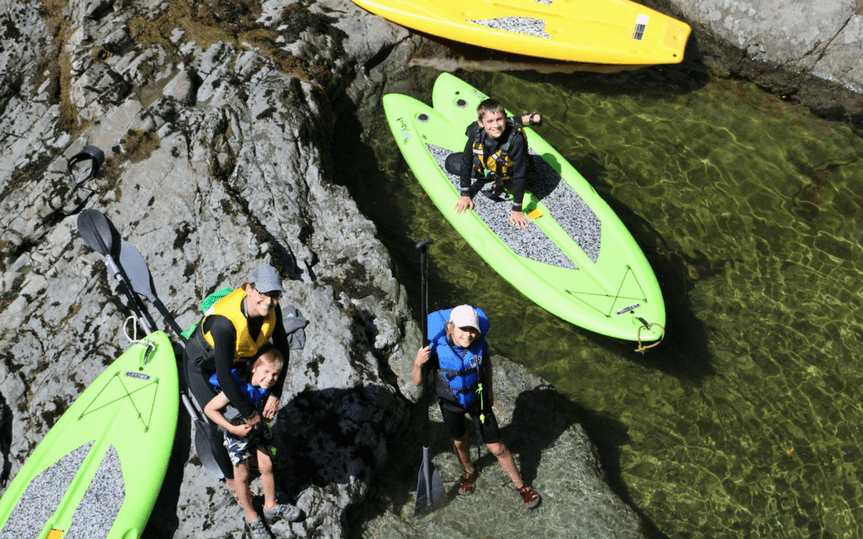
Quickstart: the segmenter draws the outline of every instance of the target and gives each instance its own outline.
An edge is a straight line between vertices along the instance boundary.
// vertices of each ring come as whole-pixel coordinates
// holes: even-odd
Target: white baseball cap
[[[461,305],[454,308],[451,312],[449,320],[455,324],[459,328],[471,327],[477,329],[475,330],[480,331],[478,316],[475,309],[469,305]]]

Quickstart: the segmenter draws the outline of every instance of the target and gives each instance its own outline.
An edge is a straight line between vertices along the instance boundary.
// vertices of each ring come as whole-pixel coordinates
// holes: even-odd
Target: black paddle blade
[[[95,209],[90,209],[84,211],[78,215],[77,222],[77,226],[79,233],[86,243],[95,251],[104,256],[115,256],[119,250],[119,234],[104,214]]]
[[[155,303],[156,297],[153,287],[151,275],[143,257],[134,245],[123,240],[120,245],[119,261],[130,281],[131,286],[135,292],[144,296],[152,303]]]
[[[441,478],[431,461],[428,447],[423,447],[423,461],[418,474],[417,495],[415,510],[415,516],[426,510],[431,510],[441,505],[446,498],[446,492]]]
[[[183,338],[183,331],[178,325],[173,317],[155,293],[151,274],[143,257],[134,245],[123,240],[120,244],[120,253],[119,258],[121,267],[128,277],[132,288],[135,292],[144,296],[155,306],[178,336]]]
[[[195,448],[202,465],[209,473],[218,479],[222,479],[225,477],[223,473],[215,459],[214,449],[211,444],[211,439],[204,430],[208,428],[203,419],[195,421]]]
[[[219,479],[224,478],[224,474],[215,459],[211,440],[207,433],[208,427],[206,423],[206,419],[201,418],[186,394],[181,391],[180,398],[183,405],[186,409],[194,425],[195,431],[195,448],[202,465],[209,473]]]

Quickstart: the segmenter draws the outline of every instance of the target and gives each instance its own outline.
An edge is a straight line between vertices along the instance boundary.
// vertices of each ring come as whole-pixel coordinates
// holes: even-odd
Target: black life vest
[[[487,176],[486,171],[488,171],[488,176],[493,176],[505,180],[510,179],[510,171],[514,163],[510,153],[512,142],[519,133],[527,140],[521,122],[512,117],[507,117],[506,122],[510,132],[507,140],[502,143],[494,154],[486,157],[484,148],[488,145],[488,141],[491,137],[487,133],[479,124],[473,123],[468,129],[468,136],[472,139],[473,161],[473,176],[480,178]]]

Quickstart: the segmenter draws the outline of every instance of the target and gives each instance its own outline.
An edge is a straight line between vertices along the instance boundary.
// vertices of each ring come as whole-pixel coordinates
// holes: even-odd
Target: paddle
[[[118,265],[115,258],[119,253],[119,235],[106,216],[97,210],[90,209],[82,212],[77,219],[77,226],[80,235],[91,248],[104,257],[108,272],[114,279],[119,281],[133,311],[147,334],[154,332],[155,323],[149,315],[145,317],[139,307],[124,271]]]
[[[87,244],[104,257],[109,273],[116,279],[120,281],[130,303],[146,333],[154,332],[155,322],[148,316],[144,317],[132,289],[141,293],[142,265],[149,293],[155,296],[149,286],[150,280],[149,271],[143,262],[143,258],[131,244],[119,241],[119,233],[107,217],[97,210],[90,209],[79,214],[77,222],[79,232]],[[223,475],[215,460],[209,438],[205,433],[206,425],[197,413],[186,394],[181,389],[180,399],[196,426],[196,450],[204,467],[220,479]],[[179,328],[159,300],[157,306],[172,326],[176,332]],[[133,268],[135,280],[131,280],[125,271],[125,267]],[[121,260],[118,266],[116,256]]]
[[[120,265],[129,277],[132,288],[135,292],[144,296],[156,307],[176,334],[184,341],[183,331],[153,290],[151,274],[142,255],[132,243],[122,241],[120,245]],[[220,479],[225,477],[215,459],[211,438],[206,434],[209,428],[205,419],[199,415],[188,396],[181,388],[180,397],[195,426],[195,443],[196,451],[203,466],[212,474]]]
[[[417,495],[415,510],[415,517],[424,509],[429,509],[445,499],[445,491],[443,483],[429,456],[430,438],[429,432],[428,401],[427,364],[422,365],[422,404],[426,409],[423,427],[423,460],[418,474]],[[428,290],[427,273],[427,247],[434,242],[430,239],[425,239],[417,244],[416,248],[420,250],[422,291],[421,293],[422,341],[424,345],[428,344],[428,301],[427,294]]]

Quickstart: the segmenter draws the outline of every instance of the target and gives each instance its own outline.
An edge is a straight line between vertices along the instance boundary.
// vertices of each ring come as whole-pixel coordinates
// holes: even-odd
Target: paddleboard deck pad
[[[158,330],[132,346],[109,366],[72,404],[49,431],[13,479],[0,502],[0,539],[82,539],[137,538],[142,534],[161,488],[171,454],[177,421],[179,394],[176,360],[172,345],[165,333]]]
[[[510,0],[466,2],[462,0],[353,0],[357,5],[394,23],[436,36],[477,46],[518,54],[575,62],[623,65],[641,65],[672,64],[681,62],[691,29],[687,24],[628,0]]]
[[[454,76],[444,73],[438,77],[433,90],[433,108],[409,96],[388,93],[383,99],[387,120],[401,152],[416,177],[437,207],[454,227],[488,264],[523,294],[548,311],[572,323],[601,334],[628,340],[653,341],[661,338],[665,321],[665,310],[658,282],[645,256],[621,221],[584,178],[556,151],[530,128],[525,126],[531,162],[529,185],[523,201],[524,213],[532,217],[527,228],[519,229],[509,223],[510,201],[495,201],[481,194],[474,196],[475,211],[458,214],[454,210],[458,197],[459,177],[446,171],[445,160],[452,152],[462,153],[467,140],[466,127],[476,120],[476,107],[487,96]]]

